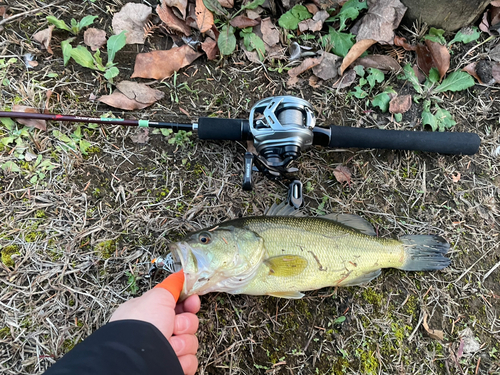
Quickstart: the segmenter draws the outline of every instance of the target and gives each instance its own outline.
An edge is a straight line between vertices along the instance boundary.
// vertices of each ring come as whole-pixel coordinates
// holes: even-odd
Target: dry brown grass
[[[475,87],[466,93],[442,98],[458,123],[454,131],[478,132],[483,144],[475,156],[449,156],[411,152],[311,149],[298,160],[299,176],[306,187],[306,213],[314,215],[322,202],[325,210],[360,214],[372,222],[381,236],[434,233],[444,236],[452,245],[450,267],[438,273],[406,273],[390,269],[367,286],[309,292],[303,300],[292,301],[273,298],[213,294],[202,297],[200,340],[200,374],[397,374],[491,374],[500,372],[500,291],[499,218],[500,159],[492,153],[499,145],[500,102],[496,88]],[[118,304],[132,297],[134,285],[143,293],[156,281],[143,278],[153,257],[163,254],[167,243],[190,231],[228,219],[262,214],[267,207],[286,196],[286,184],[257,177],[253,193],[241,191],[243,144],[224,142],[201,142],[191,138],[192,144],[172,145],[160,134],[150,134],[149,144],[139,145],[130,141],[136,130],[112,126],[87,129],[84,136],[96,147],[89,156],[63,148],[51,130],[73,134],[76,124],[50,123],[48,132],[35,132],[26,142],[32,151],[51,161],[55,167],[38,185],[28,182],[34,172],[26,164],[21,174],[0,172],[0,250],[15,249],[10,267],[0,263],[0,370],[4,374],[40,373],[76,344],[106,322]],[[213,115],[245,118],[254,102],[269,95],[289,94],[305,98],[313,104],[320,124],[411,129],[411,118],[399,125],[389,122],[385,114],[365,111],[365,102],[346,98],[346,91],[332,90],[328,87],[285,89],[286,77],[251,64],[236,54],[222,66],[200,60],[178,76],[197,94],[179,90],[179,104],[166,99],[143,112],[124,115],[188,122],[180,107],[193,117]],[[104,107],[88,100],[89,94],[104,94],[107,84],[96,75],[73,64],[64,69],[59,48],[51,59],[28,38],[44,26],[44,15],[65,16],[94,13],[102,16],[97,23],[104,28],[111,24],[105,8],[116,11],[121,3],[65,2],[5,25],[0,37],[0,56],[21,56],[27,52],[35,54],[41,66],[28,72],[20,61],[5,70],[10,81],[0,91],[3,108],[18,102],[43,108],[46,90],[54,91],[51,110],[71,114],[98,114]],[[353,172],[352,187],[342,186],[332,177],[336,165],[347,165]],[[120,55],[121,79],[128,78],[136,49],[131,47]],[[429,314],[429,327],[445,331],[443,343],[431,338],[422,327],[424,313]],[[40,1],[11,2],[13,14],[44,6]],[[468,354],[467,327],[481,348]],[[0,153],[0,163],[14,159],[9,147]],[[65,36],[55,33],[55,46]],[[166,85],[152,85],[167,92]],[[460,172],[460,181],[452,181]]]

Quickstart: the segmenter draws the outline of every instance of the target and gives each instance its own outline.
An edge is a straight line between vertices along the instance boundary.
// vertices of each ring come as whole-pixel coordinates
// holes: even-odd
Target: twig
[[[48,4],[42,7],[23,12],[9,17],[4,19],[0,21],[0,26],[16,19],[21,17],[32,13],[36,13],[46,8],[54,6],[59,4],[63,2],[65,0],[60,0],[50,4]]]
[[[482,281],[484,284],[484,282],[491,274],[493,272],[500,266],[500,262],[499,262],[493,266],[484,276]]]

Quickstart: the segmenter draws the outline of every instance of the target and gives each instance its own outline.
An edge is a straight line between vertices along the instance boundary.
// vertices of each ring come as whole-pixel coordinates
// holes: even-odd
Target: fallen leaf
[[[170,7],[170,8],[174,7],[179,10],[182,16],[182,20],[186,18],[186,12],[188,0],[162,0],[162,2],[161,6],[165,8]]]
[[[357,42],[352,46],[347,54],[344,58],[340,68],[340,74],[342,75],[345,69],[346,69],[359,57],[371,46],[377,42],[373,39],[365,39]]]
[[[272,23],[271,19],[269,17],[264,19],[261,22],[260,29],[262,34],[262,38],[265,43],[269,46],[272,47],[280,42],[280,33],[276,26]]]
[[[212,25],[214,25],[214,19],[213,15],[211,11],[207,9],[202,0],[196,0],[196,7],[195,11],[196,15],[196,20],[199,30],[203,33],[211,29]]]
[[[309,85],[314,88],[318,88],[322,85],[319,84],[320,78],[314,75],[313,75],[309,77]]]
[[[399,113],[401,114],[406,112],[411,108],[412,100],[412,96],[410,95],[400,95],[402,96],[397,96],[391,99],[389,103],[389,112],[394,114],[395,113]]]
[[[492,63],[491,72],[493,78],[497,83],[500,82],[500,63]]]
[[[457,173],[452,173],[452,181],[455,183],[459,182],[461,178],[461,176],[460,172],[455,172]]]
[[[309,12],[310,13],[314,15],[315,14],[319,11],[319,10],[318,6],[312,3],[307,3],[309,4],[304,4],[307,9]]]
[[[436,42],[429,40],[425,40],[425,45],[421,44],[417,45],[416,51],[417,55],[417,63],[419,68],[428,76],[431,68],[433,67],[437,68],[440,76],[440,80],[443,78],[449,68],[450,64],[450,55],[446,46],[444,46]]]
[[[92,51],[96,51],[101,47],[106,44],[107,40],[106,39],[106,32],[103,30],[98,29],[94,28],[88,28],[84,33],[84,43],[91,48]]]
[[[477,74],[476,70],[477,62],[473,62],[475,63],[472,63],[463,68],[463,69],[461,70],[466,72],[475,78],[481,84],[483,84],[482,80],[480,78]]]
[[[218,0],[219,4],[224,7],[227,8],[233,8],[234,6],[234,0]]]
[[[347,167],[342,165],[338,165],[333,172],[334,175],[336,179],[339,183],[347,183],[350,188],[351,185],[351,177],[352,173],[350,169]]]
[[[142,109],[147,107],[152,104],[142,103],[137,101],[129,98],[118,90],[116,90],[110,95],[104,95],[99,98],[98,97],[98,101],[106,104],[112,107],[121,109],[126,110],[135,110]]]
[[[32,37],[34,40],[42,44],[42,46],[46,49],[48,53],[53,54],[53,52],[50,45],[53,30],[55,26],[51,25],[46,29],[40,31],[34,34]]]
[[[230,23],[233,27],[243,29],[243,28],[252,27],[258,25],[260,22],[258,20],[249,18],[248,17],[243,15],[239,15],[231,20]]]
[[[308,30],[314,32],[320,31],[323,27],[323,25],[324,21],[330,17],[329,13],[323,10],[314,14],[312,18],[301,21],[298,25],[300,32],[303,32]]]
[[[168,7],[163,4],[157,6],[156,11],[159,17],[167,27],[173,30],[178,31],[182,33],[187,36],[191,35],[192,31],[190,27],[186,25],[186,22],[185,22],[174,15],[173,11]],[[194,21],[196,26],[198,26],[196,19],[196,9],[195,12],[195,17]]]
[[[407,51],[414,51],[416,50],[416,46],[410,45],[411,44],[407,43],[406,38],[395,36],[394,39],[394,45],[402,47]]]
[[[144,4],[134,3],[129,2],[120,11],[114,14],[112,21],[113,32],[115,35],[119,34],[123,31],[125,31],[127,44],[144,44],[145,37],[144,32],[144,27],[152,12],[151,7]]]
[[[34,127],[41,130],[45,131],[46,129],[46,122],[45,120],[33,119],[29,119],[15,118],[15,120],[19,123],[29,127]],[[18,112],[33,113],[41,113],[36,109],[31,107],[19,105],[16,104],[12,106],[12,111]]]
[[[332,85],[332,88],[339,89],[345,88],[350,86],[355,82],[357,75],[354,69],[348,69],[343,76]]]
[[[407,7],[402,4],[400,0],[388,0],[384,1],[374,0],[368,0],[368,10],[361,20],[357,36],[358,41],[366,39],[373,39],[382,44],[394,44],[394,31],[399,25],[406,11]]]
[[[307,70],[312,68],[315,66],[320,64],[323,58],[323,56],[320,57],[310,58],[305,59],[305,60],[298,66],[289,70],[288,73],[290,77],[295,77],[299,75]]]
[[[497,46],[489,51],[488,55],[491,59],[495,61],[500,62],[500,44],[497,45]]]
[[[197,29],[198,27],[196,21],[195,4],[191,3],[189,3],[188,6],[188,14],[185,20],[185,24],[189,27],[191,27]],[[164,21],[163,21],[164,23],[166,22]]]
[[[490,24],[489,21],[489,9],[483,13],[483,15],[482,20],[479,26],[479,29],[484,32],[488,33],[489,35],[493,35],[492,34],[489,29]]]
[[[139,77],[143,78],[164,79],[170,77],[173,73],[190,64],[203,54],[195,51],[187,45],[184,45],[180,47],[175,47],[169,50],[158,50],[147,53],[141,53],[137,55],[135,63],[134,71],[131,78],[135,78]]]
[[[427,321],[428,315],[425,311],[422,325],[428,334],[431,338],[436,339],[442,341],[444,338],[444,333],[442,330],[438,330],[430,329],[428,324]]]
[[[334,54],[326,52],[323,52],[323,58],[319,65],[313,67],[313,74],[322,80],[326,80],[334,78],[338,76],[338,66],[340,62],[340,57]]]
[[[354,65],[361,65],[367,68],[372,67],[370,68],[375,68],[381,70],[385,72],[398,72],[402,69],[400,65],[393,57],[386,55],[380,55],[374,54],[376,55],[370,55],[365,57],[361,57],[357,59],[354,63]]]
[[[462,349],[464,355],[469,355],[478,351],[481,349],[481,344],[477,341],[473,332],[471,328],[469,327],[468,327],[458,333],[461,339],[462,342],[463,339],[463,345]]]
[[[130,99],[133,99],[139,102],[147,104],[152,104],[157,101],[162,99],[164,97],[164,93],[162,91],[154,89],[145,84],[131,81],[122,81],[116,84],[117,89],[125,95]]]
[[[214,60],[217,56],[219,54],[219,50],[217,44],[215,40],[209,37],[208,36],[202,44],[201,42],[201,47],[204,52],[206,53],[208,61],[209,60]]]
[[[139,144],[147,144],[149,140],[149,128],[139,127],[136,130],[135,134],[130,136],[131,139],[134,143]]]
[[[0,6],[0,18],[1,16],[4,20],[6,17],[6,7],[4,6]]]

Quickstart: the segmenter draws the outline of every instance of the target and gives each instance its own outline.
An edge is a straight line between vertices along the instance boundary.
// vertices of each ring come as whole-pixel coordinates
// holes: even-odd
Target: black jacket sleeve
[[[184,375],[178,359],[168,341],[156,327],[149,323],[136,320],[124,320],[109,323],[102,327],[76,346],[61,359],[53,365],[46,371],[44,375],[60,375],[64,374],[81,375],[143,375],[151,374],[166,375]]]

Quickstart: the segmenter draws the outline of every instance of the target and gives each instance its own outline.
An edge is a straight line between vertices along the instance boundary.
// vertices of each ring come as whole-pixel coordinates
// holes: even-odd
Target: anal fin
[[[355,286],[365,284],[379,276],[380,276],[381,272],[381,268],[377,270],[373,271],[359,276],[353,279],[349,279],[349,278],[345,279],[345,283],[343,282],[339,283],[338,286]]]
[[[266,293],[270,296],[278,297],[279,298],[298,299],[302,298],[304,295],[303,293],[299,292],[290,291],[288,292],[278,292]]]

